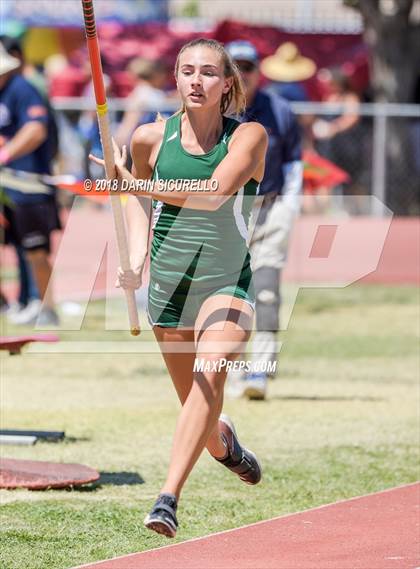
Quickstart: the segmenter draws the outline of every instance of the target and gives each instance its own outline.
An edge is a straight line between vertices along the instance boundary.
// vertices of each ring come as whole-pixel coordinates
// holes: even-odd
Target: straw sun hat
[[[1,42],[0,43],[0,75],[3,75],[18,68],[21,64],[18,59],[8,54]]]
[[[297,46],[291,42],[286,42],[279,47],[275,54],[264,59],[261,63],[261,72],[269,79],[275,81],[291,82],[296,81],[303,81],[313,76],[316,71],[316,64],[310,59],[302,56]]]

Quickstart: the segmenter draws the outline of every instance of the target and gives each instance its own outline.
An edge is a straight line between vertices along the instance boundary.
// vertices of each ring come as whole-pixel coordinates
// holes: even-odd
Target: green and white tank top
[[[247,244],[248,224],[254,198],[258,191],[259,183],[252,179],[216,211],[194,210],[154,201],[154,231],[151,254],[151,278],[174,284],[187,281],[193,281],[200,286],[211,287],[213,282],[220,284],[235,284],[243,271],[250,273],[250,262]],[[163,139],[154,168],[153,180],[200,179],[210,179],[215,169],[228,152],[228,146],[231,136],[240,123],[234,119],[223,117],[223,129],[217,144],[208,152],[201,155],[190,154],[183,147],[181,141],[181,126],[182,112],[167,119]]]

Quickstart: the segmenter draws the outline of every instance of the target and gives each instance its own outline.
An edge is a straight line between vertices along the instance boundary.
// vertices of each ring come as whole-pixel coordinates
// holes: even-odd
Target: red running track
[[[420,218],[394,218],[391,223],[388,218],[367,218],[363,217],[345,218],[301,216],[296,223],[292,233],[287,266],[284,273],[284,280],[293,283],[321,283],[325,286],[344,286],[357,280],[364,283],[407,284],[418,284],[420,280]],[[114,288],[116,268],[118,264],[112,217],[109,211],[87,208],[75,209],[63,219],[66,228],[65,232],[55,234],[53,241],[53,277],[56,300],[76,300],[83,301],[91,297],[104,299],[105,295],[125,297]],[[16,262],[13,251],[9,248],[0,247],[1,263],[7,267],[14,266]],[[18,284],[10,281],[3,284],[3,291],[9,299],[16,298]],[[108,288],[106,264],[101,262],[107,242]]]
[[[310,510],[278,518],[161,548],[117,558],[112,560],[81,566],[90,569],[303,569],[416,569],[420,564],[420,483],[417,483],[320,507]]]

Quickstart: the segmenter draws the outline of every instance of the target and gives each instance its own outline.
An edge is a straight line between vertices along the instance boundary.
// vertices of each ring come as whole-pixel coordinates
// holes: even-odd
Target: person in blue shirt
[[[277,364],[277,335],[280,325],[279,318],[281,301],[280,290],[281,274],[286,262],[289,237],[294,220],[300,211],[303,173],[300,129],[288,102],[273,93],[259,89],[259,57],[254,45],[246,41],[234,41],[225,47],[240,69],[246,90],[247,108],[242,118],[244,122],[257,121],[266,128],[269,138],[264,178],[260,185],[259,194],[254,203],[250,229],[250,248],[252,263],[254,285],[256,290],[256,331],[252,345],[251,371],[244,376],[231,376],[229,394],[244,395],[251,399],[265,399],[268,379],[273,373],[254,371],[258,369],[274,369]]]
[[[4,183],[6,194],[12,202],[13,207],[5,207],[5,216],[8,222],[6,239],[14,244],[23,248],[32,270],[41,299],[17,315],[15,321],[20,324],[58,324],[58,317],[55,311],[50,287],[48,285],[51,275],[51,266],[49,260],[51,231],[60,228],[54,188],[46,186],[43,194],[17,190],[20,180],[32,182],[36,185],[42,176],[51,174],[50,168],[54,150],[54,141],[51,135],[52,123],[48,109],[42,97],[37,91],[20,73],[22,61],[10,55],[0,42],[0,166],[6,179],[6,174],[13,174],[15,183]]]

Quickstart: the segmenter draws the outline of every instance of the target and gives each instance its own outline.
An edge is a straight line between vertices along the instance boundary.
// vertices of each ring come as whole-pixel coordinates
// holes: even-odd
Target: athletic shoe
[[[178,525],[176,515],[177,505],[177,501],[174,495],[165,493],[160,494],[153,507],[151,512],[145,517],[144,523],[147,528],[152,530],[169,538],[175,537]]]
[[[59,326],[59,318],[57,313],[54,309],[47,307],[43,308],[41,300],[31,300],[25,308],[15,315],[9,317],[9,321],[14,324],[18,325],[37,326],[35,327],[47,328],[51,326]]]
[[[26,307],[16,313],[8,314],[8,320],[13,324],[23,325],[30,324],[34,323],[40,313],[42,304],[41,300],[37,299],[33,299],[29,301]]]
[[[6,315],[8,319],[11,315],[14,315],[18,313],[25,308],[24,305],[23,305],[18,302],[14,302],[10,303],[4,302],[0,307],[0,313]]]
[[[250,485],[254,485],[260,482],[262,475],[262,471],[261,466],[255,454],[241,445],[238,439],[233,423],[227,415],[222,414],[219,419],[219,427],[227,449],[228,455],[222,459],[215,458],[221,463],[234,473],[238,475],[241,480]]]
[[[245,397],[251,400],[263,400],[266,398],[267,388],[267,374],[263,373],[251,373],[245,380],[245,384],[243,393]]]
[[[43,308],[33,323],[38,327],[59,326],[59,318],[57,313],[54,309],[50,308]]]
[[[240,378],[234,377],[230,378],[228,374],[227,380],[225,384],[225,388],[224,392],[225,396],[231,399],[238,399],[243,397],[245,388],[246,386],[245,377]]]

